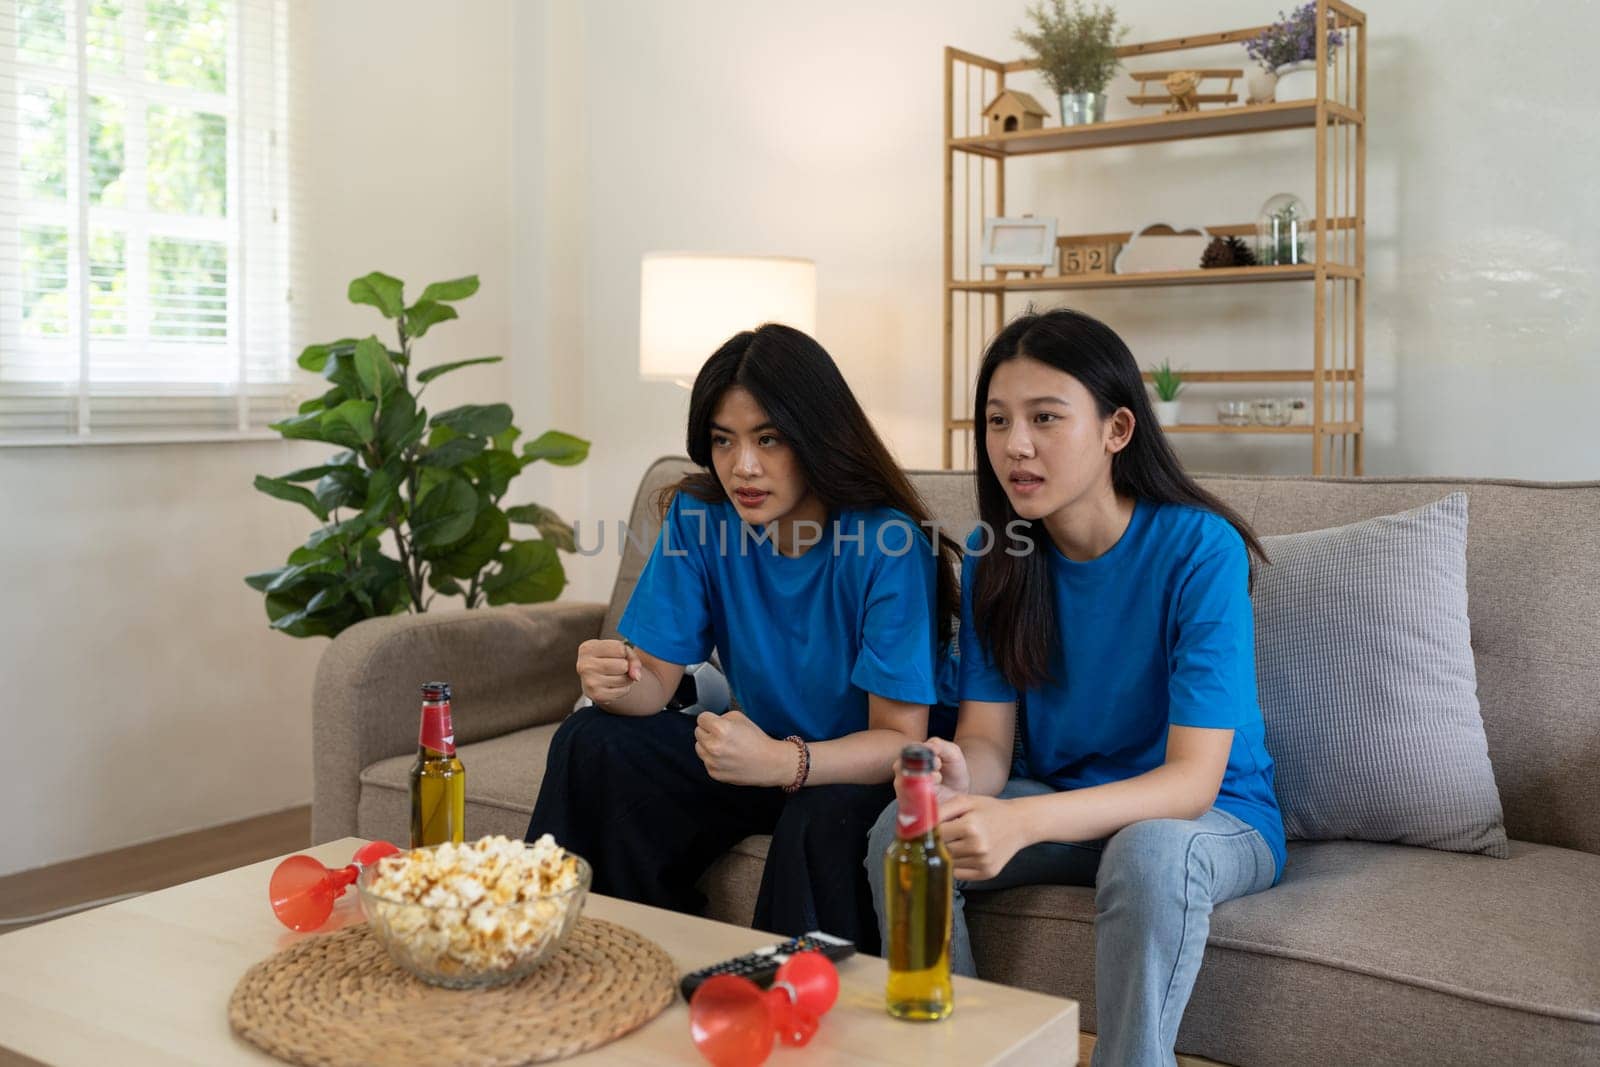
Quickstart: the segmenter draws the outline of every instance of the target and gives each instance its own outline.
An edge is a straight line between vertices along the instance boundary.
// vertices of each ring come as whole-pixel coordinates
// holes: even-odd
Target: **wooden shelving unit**
[[[1030,61],[1001,62],[955,48],[945,49],[944,286],[944,467],[953,468],[959,439],[965,458],[972,454],[971,386],[981,346],[1006,319],[1006,294],[1205,285],[1311,283],[1315,291],[1309,366],[1304,369],[1185,371],[1185,381],[1200,383],[1309,383],[1312,387],[1312,425],[1278,427],[1189,424],[1163,428],[1170,433],[1310,437],[1313,473],[1363,473],[1366,93],[1366,15],[1341,0],[1317,0],[1318,23],[1334,26],[1346,39],[1329,63],[1325,35],[1319,40],[1317,93],[1309,100],[1212,108],[1184,114],[1151,114],[1089,125],[989,134],[982,130],[982,106],[1006,87],[1006,76],[1034,69]],[[1302,129],[1312,131],[1315,163],[1314,258],[1301,264],[1108,275],[1001,277],[975,264],[984,217],[1006,215],[1005,179],[1008,161],[1026,156]],[[1250,28],[1129,45],[1118,50],[1123,59],[1240,43],[1259,34],[1265,27]],[[1206,227],[1213,234],[1254,235],[1254,224]],[[958,205],[957,168],[964,174]],[[958,234],[965,254],[957,261]]]

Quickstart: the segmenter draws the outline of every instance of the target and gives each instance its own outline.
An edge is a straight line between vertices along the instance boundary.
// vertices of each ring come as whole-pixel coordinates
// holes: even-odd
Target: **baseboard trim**
[[[39,914],[71,905],[129,893],[161,889],[308,846],[310,841],[310,805],[301,806],[0,877],[0,897],[5,903],[0,919]],[[0,927],[0,935],[26,927],[20,924]]]

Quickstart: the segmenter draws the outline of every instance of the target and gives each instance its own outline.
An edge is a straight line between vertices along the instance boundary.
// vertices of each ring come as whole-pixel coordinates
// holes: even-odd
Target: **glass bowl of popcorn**
[[[364,869],[356,885],[371,929],[396,963],[427,983],[456,988],[473,988],[508,983],[528,975],[559,948],[580,916],[593,871],[584,859],[561,848],[549,834],[530,844],[502,836],[485,837],[471,843],[440,845],[400,852]]]

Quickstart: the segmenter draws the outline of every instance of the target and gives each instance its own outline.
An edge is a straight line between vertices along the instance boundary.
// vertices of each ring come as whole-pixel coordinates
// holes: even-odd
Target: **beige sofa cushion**
[[[1600,856],[1514,841],[1508,860],[1364,842],[1291,843],[1284,880],[1271,891],[1230,901],[1215,910],[1204,964],[1178,1040],[1178,1050],[1229,1063],[1316,1062],[1337,1048],[1340,1062],[1411,1064],[1445,1062],[1522,1063],[1593,1062],[1600,1053],[1600,887]],[[970,897],[967,912],[980,976],[1080,999],[1085,1029],[1095,1029],[1093,889],[1032,886]]]

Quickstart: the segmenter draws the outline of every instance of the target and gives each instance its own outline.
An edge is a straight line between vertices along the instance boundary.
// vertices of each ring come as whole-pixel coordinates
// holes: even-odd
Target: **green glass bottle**
[[[463,843],[464,837],[465,770],[455,751],[451,706],[451,689],[448,683],[436,682],[424,684],[418,758],[410,772],[411,844],[413,848],[450,842]]]
[[[897,838],[885,854],[888,978],[886,1000],[889,1013],[901,1019],[936,1020],[947,1017],[954,1008],[950,961],[953,901],[953,864],[938,831],[933,752],[923,744],[904,747],[901,759]]]

